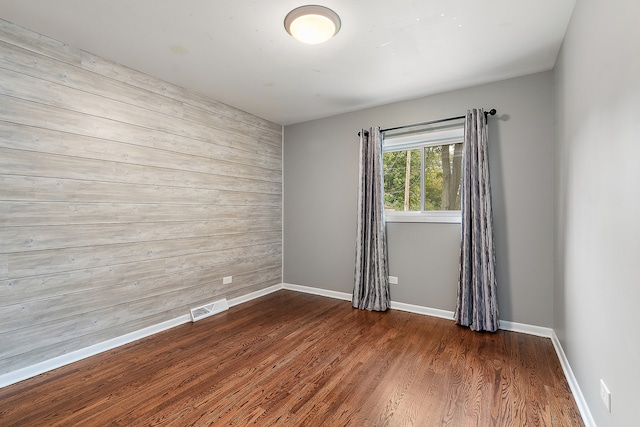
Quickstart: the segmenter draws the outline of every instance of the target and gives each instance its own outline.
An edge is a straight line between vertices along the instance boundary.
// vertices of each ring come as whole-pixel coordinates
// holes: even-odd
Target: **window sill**
[[[461,223],[461,213],[458,211],[448,211],[444,212],[385,212],[385,222],[397,222],[420,223]]]

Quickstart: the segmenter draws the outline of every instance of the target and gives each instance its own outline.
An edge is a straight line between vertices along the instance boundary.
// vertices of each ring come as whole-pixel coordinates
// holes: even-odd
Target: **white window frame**
[[[464,139],[464,124],[453,128],[442,130],[435,130],[396,136],[383,136],[383,152],[403,151],[411,149],[423,149],[427,147],[462,143]],[[389,222],[422,223],[420,222],[435,223],[461,223],[461,210],[449,211],[442,211],[385,211],[385,221]],[[421,165],[421,206],[424,206],[424,165]],[[424,161],[423,153],[420,158]]]

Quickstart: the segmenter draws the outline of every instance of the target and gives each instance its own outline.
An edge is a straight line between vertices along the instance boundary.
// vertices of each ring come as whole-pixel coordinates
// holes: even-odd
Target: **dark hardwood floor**
[[[280,291],[193,324],[187,324],[5,388],[0,389],[0,426],[136,426],[140,425],[193,426],[415,426],[582,426],[583,424],[550,340],[514,332],[478,333],[454,325],[452,321],[397,311],[378,313],[353,309],[348,302],[289,291]]]

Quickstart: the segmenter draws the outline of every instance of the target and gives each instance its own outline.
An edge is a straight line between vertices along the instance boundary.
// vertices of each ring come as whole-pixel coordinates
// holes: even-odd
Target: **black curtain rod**
[[[439,123],[456,120],[467,118],[465,114],[464,116],[460,116],[452,117],[441,119],[425,122],[413,124],[390,128],[380,130],[382,133],[390,131],[403,129],[413,127],[417,127],[429,125]],[[484,112],[485,118],[485,122],[488,115],[494,115],[497,113],[496,109],[492,109]],[[357,134],[360,136],[360,133]]]
[[[382,129],[381,132],[383,133],[389,131],[397,130],[402,129],[413,127],[417,127],[429,125],[444,122],[462,119],[466,118],[466,114],[462,116],[459,116],[446,118],[425,122],[420,123],[401,126],[392,128]],[[486,121],[487,115],[494,115],[497,113],[496,109],[492,109],[489,111],[485,111],[484,113]]]

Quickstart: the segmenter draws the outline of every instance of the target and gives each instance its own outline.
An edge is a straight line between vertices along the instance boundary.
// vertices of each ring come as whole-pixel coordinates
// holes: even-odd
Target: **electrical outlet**
[[[398,283],[398,277],[394,276],[388,276],[389,283],[397,285]]]
[[[611,411],[611,393],[602,379],[600,379],[600,396],[605,406],[610,413]]]
[[[227,276],[223,277],[223,284],[231,284],[232,282],[232,276]]]

